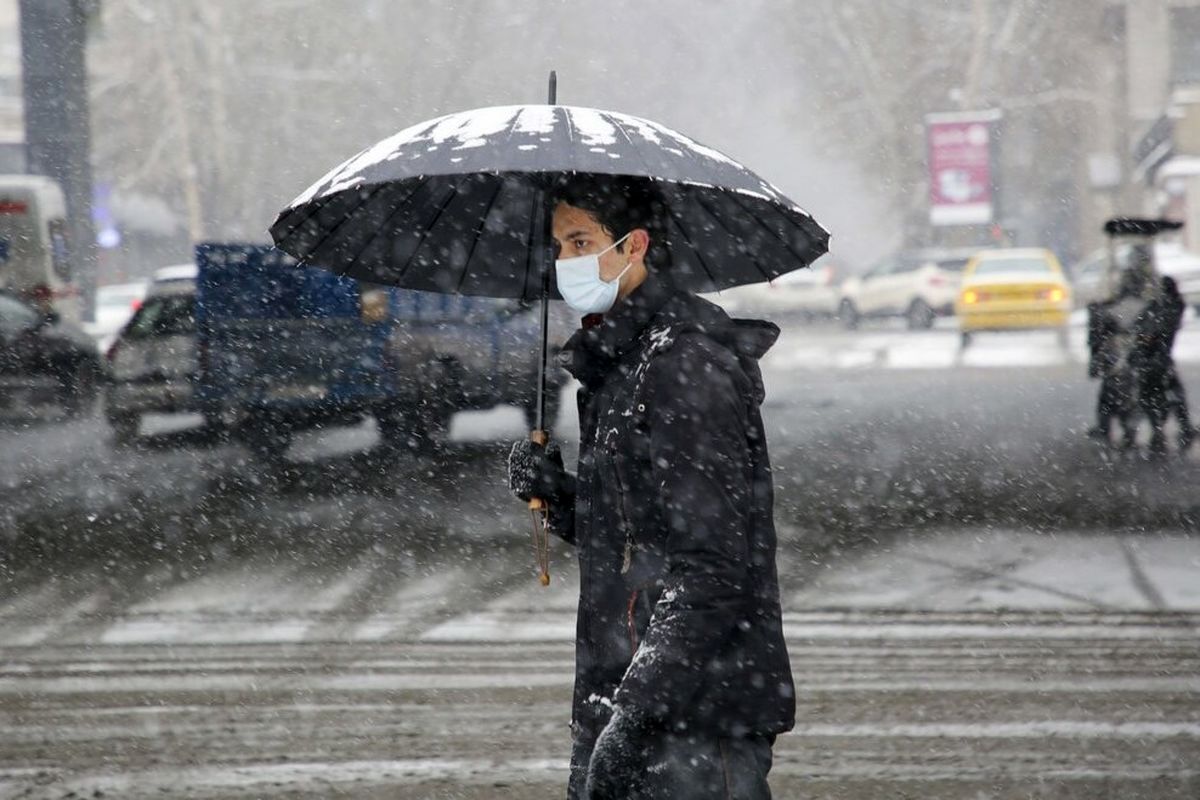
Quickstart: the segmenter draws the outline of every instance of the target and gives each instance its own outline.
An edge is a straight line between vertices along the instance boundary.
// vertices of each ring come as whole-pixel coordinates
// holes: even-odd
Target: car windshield
[[[962,272],[970,259],[963,257],[957,257],[955,258],[941,258],[935,260],[937,267],[943,270],[953,272]]]
[[[1014,257],[983,259],[977,262],[973,274],[974,276],[1019,273],[1050,275],[1055,273],[1049,262],[1042,258],[1034,256],[1032,257]]]
[[[146,302],[132,319],[124,336],[135,339],[160,336],[185,335],[193,333],[195,329],[194,308],[194,298],[189,295],[179,295],[154,298]]]

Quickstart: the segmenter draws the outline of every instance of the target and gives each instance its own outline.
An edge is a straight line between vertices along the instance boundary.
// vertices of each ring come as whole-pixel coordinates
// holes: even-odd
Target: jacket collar
[[[579,381],[590,388],[600,383],[613,365],[634,348],[649,323],[678,291],[651,273],[639,287],[626,297],[618,301],[599,323],[576,331],[564,345],[564,367]]]

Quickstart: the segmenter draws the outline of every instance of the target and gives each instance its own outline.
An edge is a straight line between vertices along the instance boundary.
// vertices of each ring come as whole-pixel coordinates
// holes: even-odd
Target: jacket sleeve
[[[651,390],[647,394],[651,465],[667,533],[665,584],[647,630],[615,696],[617,707],[628,707],[657,720],[684,717],[696,694],[708,665],[736,625],[748,593],[748,540],[751,510],[752,467],[747,430],[747,387],[734,379],[742,374],[736,366],[716,363],[704,351],[689,347],[689,354],[656,360],[647,376]]]

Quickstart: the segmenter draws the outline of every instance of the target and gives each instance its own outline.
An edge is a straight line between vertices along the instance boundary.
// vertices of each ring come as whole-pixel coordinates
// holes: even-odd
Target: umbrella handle
[[[545,430],[533,430],[530,434],[530,440],[537,445],[544,447],[548,444],[549,437]],[[529,500],[529,509],[533,512],[548,512],[548,507],[545,501],[540,498],[534,497]]]
[[[547,526],[548,505],[543,499],[535,497],[530,499],[528,505],[533,517],[535,557],[539,574],[539,581],[542,586],[548,586],[550,582],[549,571],[549,546]],[[545,447],[549,439],[547,432],[543,430],[535,430],[530,433],[530,440],[536,444]]]

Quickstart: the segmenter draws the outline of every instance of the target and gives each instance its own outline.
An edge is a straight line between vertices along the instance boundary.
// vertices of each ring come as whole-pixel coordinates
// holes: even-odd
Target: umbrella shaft
[[[552,252],[552,209],[545,190],[540,190],[537,210],[541,217],[540,236],[532,245],[538,249],[538,262],[541,279],[540,333],[536,406],[536,431],[545,431],[545,417],[549,322],[550,274]]]

